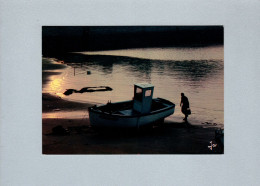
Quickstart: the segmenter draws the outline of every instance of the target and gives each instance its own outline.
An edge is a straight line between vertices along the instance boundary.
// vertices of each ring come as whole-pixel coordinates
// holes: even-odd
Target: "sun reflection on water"
[[[43,119],[52,118],[60,118],[65,119],[63,118],[70,119],[79,119],[88,118],[88,112],[84,110],[83,111],[79,110],[81,111],[60,111],[52,112],[42,113],[42,117]]]
[[[56,91],[60,90],[62,79],[55,79],[51,81],[50,86],[51,90]]]
[[[64,93],[64,87],[66,83],[65,80],[64,74],[64,70],[60,72],[62,73],[58,75],[51,75],[49,78],[49,83],[46,84],[43,90],[45,90],[42,92],[46,92],[51,93],[57,95],[61,97],[64,97],[63,91]]]

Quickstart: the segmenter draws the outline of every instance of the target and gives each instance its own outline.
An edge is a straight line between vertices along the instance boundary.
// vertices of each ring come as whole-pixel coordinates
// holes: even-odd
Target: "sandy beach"
[[[49,118],[42,118],[42,153],[45,154],[223,154],[223,149],[219,144],[211,149],[208,147],[212,144],[218,144],[215,140],[215,132],[216,128],[204,128],[183,122],[179,123],[168,122],[166,121],[163,126],[155,126],[138,130],[96,130],[91,127],[88,118],[86,117],[81,119]],[[66,111],[73,111],[77,110],[86,111],[89,106],[93,104],[70,102],[59,97],[48,94],[43,94],[42,97],[43,107],[42,109],[43,113],[48,113]],[[55,131],[55,127],[59,129]]]

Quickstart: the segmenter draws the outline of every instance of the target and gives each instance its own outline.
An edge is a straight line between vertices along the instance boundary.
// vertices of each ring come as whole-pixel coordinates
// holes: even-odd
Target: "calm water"
[[[155,85],[154,97],[161,97],[170,100],[176,104],[176,112],[166,120],[182,121],[183,115],[180,110],[179,104],[180,102],[180,93],[183,92],[189,98],[192,114],[189,118],[190,121],[199,124],[207,122],[212,124],[216,123],[218,127],[223,127],[224,123],[224,50],[223,46],[213,46],[215,47],[191,48],[160,48],[117,50],[110,51],[90,52],[75,53],[49,60],[57,61],[62,60],[67,66],[67,68],[54,71],[62,73],[57,73],[49,78],[50,80],[43,84],[43,91],[61,96],[65,99],[83,102],[106,103],[109,99],[113,102],[122,101],[132,99],[134,83],[146,82]],[[81,94],[77,93],[67,96],[63,95],[66,89],[79,89],[90,86],[110,86],[114,91],[85,93]],[[87,74],[89,70],[91,74]]]

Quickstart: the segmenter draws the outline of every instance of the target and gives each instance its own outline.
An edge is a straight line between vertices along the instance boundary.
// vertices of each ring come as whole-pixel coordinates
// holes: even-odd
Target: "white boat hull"
[[[89,109],[89,114],[90,122],[93,127],[106,127],[127,128],[137,128],[151,124],[152,124],[158,121],[162,120],[167,117],[174,113],[175,107],[176,106],[172,103],[172,104],[165,108],[151,112],[147,114],[133,115],[127,115],[125,116],[117,114],[112,114],[101,112],[93,111],[93,109]]]

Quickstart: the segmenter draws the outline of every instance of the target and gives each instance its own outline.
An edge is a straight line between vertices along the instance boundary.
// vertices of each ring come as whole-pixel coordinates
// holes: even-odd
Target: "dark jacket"
[[[187,97],[186,96],[182,96],[181,100],[182,106],[182,107],[189,108],[189,102]]]
[[[188,109],[189,107],[189,102],[187,97],[186,96],[182,96],[181,100],[182,106],[181,110],[183,114],[189,114],[187,115],[191,114],[190,109]]]

